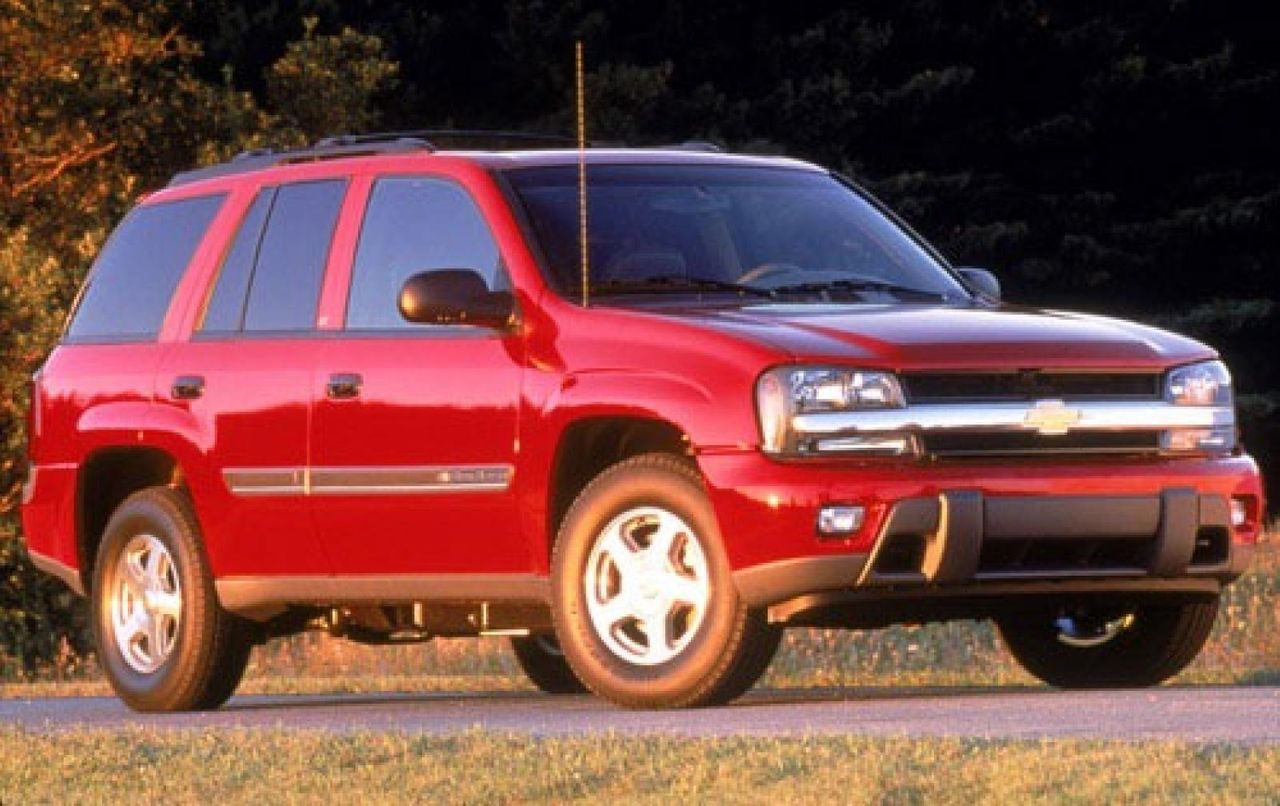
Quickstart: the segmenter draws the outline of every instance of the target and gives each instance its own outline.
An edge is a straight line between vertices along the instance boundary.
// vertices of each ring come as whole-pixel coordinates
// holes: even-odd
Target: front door
[[[314,412],[309,487],[321,541],[340,574],[528,573],[531,559],[519,533],[513,486],[523,342],[516,334],[478,327],[410,324],[401,318],[396,304],[401,285],[411,274],[436,269],[475,269],[494,290],[507,283],[497,246],[476,204],[462,186],[445,178],[413,175],[380,178],[372,185],[352,265],[344,329],[324,344],[313,383]]]

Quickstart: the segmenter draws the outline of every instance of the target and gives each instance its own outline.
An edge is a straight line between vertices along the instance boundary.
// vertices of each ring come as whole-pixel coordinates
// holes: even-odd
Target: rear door
[[[306,491],[308,432],[312,412],[311,381],[318,353],[316,325],[318,302],[331,244],[348,181],[338,178],[262,187],[249,204],[205,300],[191,339],[175,343],[162,360],[157,389],[170,405],[189,410],[207,443],[203,448],[218,477],[198,500],[204,532],[219,544],[211,554],[218,577],[328,573],[330,566],[318,544]]]
[[[520,537],[512,486],[515,462],[519,389],[524,344],[517,333],[466,325],[446,326],[411,324],[401,318],[396,304],[400,287],[411,274],[438,269],[474,269],[494,290],[508,287],[508,279],[492,233],[466,186],[443,175],[406,174],[373,179],[352,260],[344,327],[324,342],[313,387],[315,399],[311,480],[312,499],[321,540],[339,573],[361,574],[510,573],[530,570],[530,556]]]

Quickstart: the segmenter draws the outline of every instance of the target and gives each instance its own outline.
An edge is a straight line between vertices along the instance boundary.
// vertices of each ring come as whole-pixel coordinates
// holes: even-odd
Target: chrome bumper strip
[[[1048,434],[1072,431],[1154,430],[1229,427],[1235,424],[1233,408],[1178,406],[1163,402],[1087,402],[1063,404],[1058,401],[1035,403],[1004,403],[949,405],[929,404],[889,410],[803,414],[794,417],[792,423],[796,432],[803,435],[944,431],[1028,431]]]

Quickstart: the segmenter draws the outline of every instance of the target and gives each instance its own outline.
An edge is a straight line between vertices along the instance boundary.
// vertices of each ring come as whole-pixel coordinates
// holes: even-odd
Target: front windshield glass
[[[592,295],[640,293],[732,293],[797,301],[855,298],[887,294],[904,300],[966,298],[964,291],[921,246],[861,196],[828,174],[800,169],[696,165],[610,165],[588,167],[589,260]],[[567,296],[575,296],[580,286],[579,226],[576,165],[515,169],[507,174],[525,208],[552,272],[554,284]]]

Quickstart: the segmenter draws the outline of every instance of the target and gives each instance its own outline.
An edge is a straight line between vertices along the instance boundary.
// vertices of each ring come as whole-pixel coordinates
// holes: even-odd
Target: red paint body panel
[[[304,467],[307,463],[313,374],[321,344],[312,338],[251,340],[229,339],[190,341],[168,347],[159,370],[156,426],[150,440],[178,459],[192,491],[198,517],[208,534],[206,541],[214,573],[220,576],[283,573],[328,573],[333,569],[317,540],[310,499],[298,496],[234,497],[221,476],[224,469]],[[205,379],[205,393],[198,401],[171,400],[167,392],[174,378],[195,374]]]
[[[112,345],[62,344],[39,375],[38,427],[31,440],[31,459],[38,468],[34,497],[23,510],[30,549],[75,569],[85,565],[77,550],[77,468],[98,450],[146,446],[173,456],[192,495],[214,571],[218,577],[382,573],[548,573],[551,470],[565,429],[586,418],[633,417],[668,422],[685,435],[705,477],[734,569],[795,557],[864,552],[889,505],[898,499],[964,488],[994,496],[1151,494],[1174,485],[1206,493],[1256,496],[1254,526],[1236,533],[1238,542],[1254,541],[1263,503],[1257,468],[1250,459],[925,464],[849,462],[780,463],[761,455],[753,398],[756,379],[769,367],[802,360],[891,369],[1165,368],[1214,356],[1213,350],[1188,339],[1141,325],[1088,316],[1012,309],[960,309],[923,305],[841,307],[756,305],[581,308],[551,291],[493,169],[560,162],[566,157],[422,153],[317,161],[183,185],[151,195],[146,204],[216,192],[229,194],[181,281],[156,342]],[[451,178],[473,195],[498,242],[520,312],[520,326],[505,336],[479,330],[461,335],[346,334],[342,332],[351,267],[369,189],[375,176],[424,173]],[[204,339],[194,333],[222,258],[251,200],[264,184],[344,176],[351,180],[331,247],[314,333],[292,338]],[[515,470],[509,490],[378,495],[234,495],[222,473],[235,468],[390,468],[507,465]],[[813,533],[816,508],[827,502],[867,504],[867,525],[849,541],[819,542]],[[363,381],[359,400],[328,400],[325,385],[334,373],[357,373]],[[206,394],[196,401],[172,400],[169,386],[182,374],[203,377]],[[653,155],[601,151],[594,162],[653,160]],[[664,161],[713,159],[669,154]]]
[[[321,344],[319,366],[312,389],[315,408],[311,463],[314,467],[367,468],[497,465],[515,465],[521,340],[484,335],[474,338],[410,338],[380,337],[338,339]],[[510,492],[432,492],[405,494],[318,495],[311,498],[322,543],[338,571],[348,573],[528,572],[530,555],[519,528],[514,496]],[[331,373],[358,373],[364,380],[359,399],[326,400],[325,387]]]

